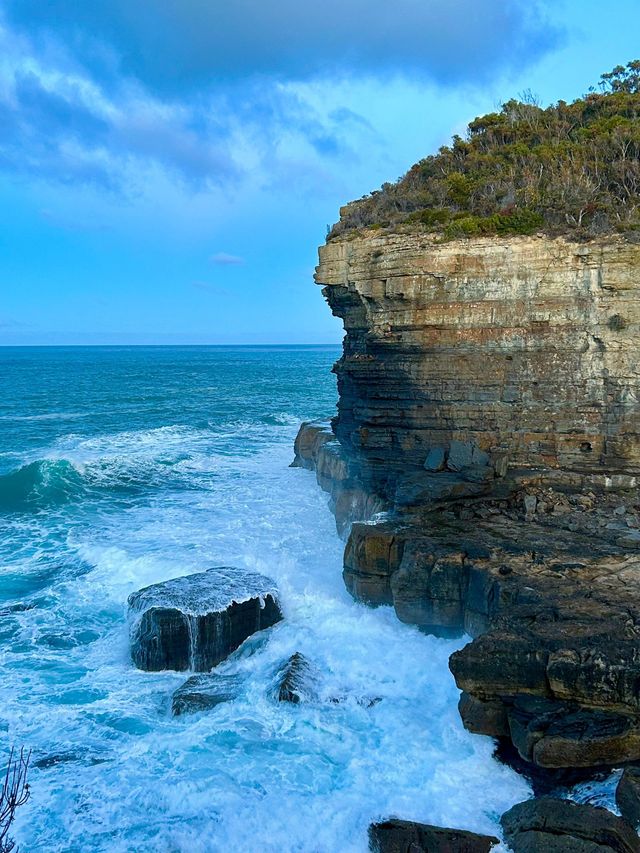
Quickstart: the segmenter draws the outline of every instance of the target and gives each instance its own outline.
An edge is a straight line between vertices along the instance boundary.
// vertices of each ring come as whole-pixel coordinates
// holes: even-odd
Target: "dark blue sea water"
[[[246,853],[364,853],[368,823],[388,815],[495,832],[499,814],[528,793],[524,782],[491,758],[492,743],[463,731],[456,709],[458,695],[446,664],[455,643],[426,636],[398,622],[389,607],[372,610],[350,601],[341,580],[342,549],[326,499],[309,471],[288,468],[299,421],[331,415],[337,393],[330,368],[338,353],[335,348],[174,348],[5,348],[0,351],[0,745],[4,755],[12,743],[33,749],[31,802],[21,810],[14,832],[24,853],[35,851],[242,851]],[[147,584],[223,564],[257,570],[276,579],[286,616],[262,645],[250,643],[222,666],[222,671],[247,676],[243,696],[211,713],[172,719],[169,699],[185,675],[137,672],[129,661],[126,604],[128,593]],[[295,706],[274,702],[268,691],[279,663],[297,650],[312,659],[324,674],[319,700]],[[369,708],[363,697],[381,699]]]

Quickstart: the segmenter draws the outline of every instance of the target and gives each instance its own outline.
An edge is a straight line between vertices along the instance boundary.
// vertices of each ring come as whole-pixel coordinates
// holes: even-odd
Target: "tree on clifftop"
[[[452,143],[413,166],[396,184],[384,184],[382,189],[344,207],[328,238],[362,227],[403,227],[436,232],[447,238],[492,234],[529,234],[538,231],[589,238],[600,233],[617,232],[631,236],[640,234],[640,59],[601,75],[600,92],[593,90],[571,103],[563,101],[542,109],[530,92],[504,103],[500,110],[477,118],[468,125],[466,137],[454,136]]]
[[[632,94],[636,94],[640,93],[640,60],[633,60],[625,66],[617,65],[611,72],[601,75],[600,81],[600,86],[603,91],[616,92],[624,92]]]

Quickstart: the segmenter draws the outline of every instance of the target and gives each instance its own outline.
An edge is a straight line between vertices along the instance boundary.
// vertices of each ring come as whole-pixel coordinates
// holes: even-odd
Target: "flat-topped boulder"
[[[640,849],[640,838],[627,822],[604,808],[548,797],[542,797],[517,804],[501,817],[505,839],[515,853],[638,853]]]
[[[243,681],[238,675],[222,675],[215,672],[193,675],[173,693],[172,702],[172,715],[177,716],[211,710],[219,705],[236,699],[241,693]]]
[[[500,843],[498,838],[455,829],[451,829],[402,820],[390,819],[383,822],[372,824],[369,828],[369,849],[375,853],[488,853],[494,845]]]
[[[148,671],[169,670],[207,672],[226,658],[247,638],[258,631],[270,627],[282,619],[276,588],[272,580],[262,575],[231,567],[216,567],[205,571],[151,585],[130,595],[128,600],[130,623],[131,654],[134,663],[138,668]]]

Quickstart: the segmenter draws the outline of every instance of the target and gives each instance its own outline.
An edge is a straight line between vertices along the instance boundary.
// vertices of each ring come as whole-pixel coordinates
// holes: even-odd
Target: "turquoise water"
[[[0,748],[23,744],[33,750],[31,802],[21,810],[14,833],[23,851],[255,851],[279,853],[364,853],[367,824],[389,814],[494,833],[500,813],[527,795],[526,783],[491,758],[491,741],[464,732],[455,709],[458,696],[446,663],[457,643],[427,637],[397,621],[390,608],[369,609],[350,601],[341,581],[342,549],[326,500],[310,472],[288,468],[299,421],[332,414],[337,394],[331,370],[337,348],[0,348]],[[169,699],[185,675],[136,672],[129,660],[125,602],[129,593],[147,584],[222,564],[234,565],[271,575],[280,588],[286,619],[260,639],[248,642],[220,671],[245,676],[242,696],[210,713],[172,719]],[[318,701],[294,706],[274,702],[269,691],[280,662],[297,650],[313,660],[322,673]]]

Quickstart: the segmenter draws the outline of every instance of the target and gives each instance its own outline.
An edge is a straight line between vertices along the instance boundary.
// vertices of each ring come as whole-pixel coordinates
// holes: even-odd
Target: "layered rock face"
[[[432,237],[401,233],[380,235],[370,230],[366,235],[330,242],[321,248],[316,280],[321,284],[332,311],[344,321],[346,336],[343,356],[336,366],[340,396],[336,438],[363,463],[362,473],[375,490],[394,500],[398,485],[411,471],[420,472],[431,450],[444,451],[453,439],[463,440],[491,453],[491,463],[505,465],[551,469],[567,484],[604,486],[612,476],[629,485],[640,470],[637,340],[637,324],[640,319],[640,247],[613,238],[583,245],[545,237],[489,238],[439,243]]]
[[[316,276],[334,313],[343,319],[346,332],[343,356],[335,367],[341,400],[332,426],[304,425],[296,444],[297,464],[316,468],[319,484],[331,493],[341,529],[349,530],[343,577],[353,596],[372,605],[393,604],[400,619],[441,635],[470,634],[475,640],[451,658],[451,669],[463,693],[460,708],[465,725],[473,731],[511,740],[524,761],[542,768],[595,768],[640,759],[640,523],[637,487],[640,465],[639,393],[640,247],[614,237],[582,244],[544,237],[486,238],[439,243],[431,236],[371,231],[322,246]]]

